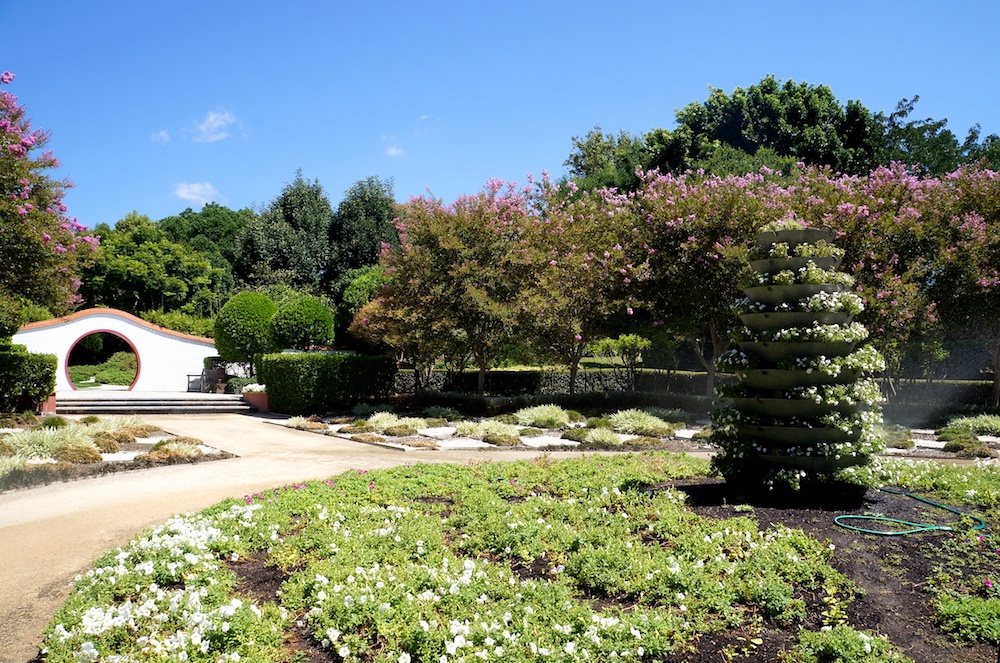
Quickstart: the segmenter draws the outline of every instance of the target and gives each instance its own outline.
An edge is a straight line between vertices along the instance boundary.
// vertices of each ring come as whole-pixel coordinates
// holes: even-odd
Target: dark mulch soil
[[[996,647],[953,642],[935,625],[925,583],[940,560],[939,542],[945,533],[927,533],[905,536],[876,536],[845,529],[834,524],[834,517],[841,514],[876,514],[913,522],[948,525],[950,515],[904,496],[874,490],[851,495],[826,492],[814,499],[800,498],[798,508],[776,505],[773,498],[750,499],[736,494],[722,480],[698,479],[668,484],[687,493],[691,510],[707,518],[725,519],[752,513],[763,529],[775,524],[799,529],[835,546],[832,565],[853,580],[860,592],[847,612],[851,626],[885,635],[917,663],[993,663],[999,659]],[[763,633],[733,631],[702,636],[692,651],[662,659],[663,663],[716,663],[725,660],[720,653],[727,648],[740,654],[734,661],[765,663],[779,661],[781,653],[793,647],[797,640],[795,629],[784,629],[768,624]],[[284,571],[269,565],[266,551],[229,564],[240,578],[240,591],[260,602],[278,602],[280,586],[288,577]],[[294,660],[306,663],[324,663],[340,661],[336,653],[320,647],[303,626],[295,626],[285,645]],[[807,628],[819,629],[820,595],[801,596],[810,607]],[[518,575],[545,578],[548,566],[541,562],[517,569]],[[751,639],[759,637],[764,643],[754,645]]]

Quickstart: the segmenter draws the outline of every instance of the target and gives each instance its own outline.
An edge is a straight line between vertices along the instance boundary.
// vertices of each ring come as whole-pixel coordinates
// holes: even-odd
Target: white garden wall
[[[82,338],[94,332],[109,332],[122,338],[131,346],[137,357],[139,373],[130,389],[135,391],[187,392],[187,375],[201,375],[204,358],[217,355],[213,340],[181,333],[154,325],[128,313],[114,309],[103,308],[80,311],[61,318],[28,324],[13,336],[13,342],[25,345],[30,352],[55,354],[58,359],[56,391],[74,389],[68,377],[66,361],[73,346]]]

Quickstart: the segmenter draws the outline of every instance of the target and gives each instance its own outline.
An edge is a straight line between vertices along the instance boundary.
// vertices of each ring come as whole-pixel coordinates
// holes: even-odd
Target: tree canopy
[[[3,89],[0,93],[0,257],[0,294],[27,304],[46,308],[55,314],[67,313],[78,303],[79,268],[89,260],[98,240],[73,218],[69,217],[62,199],[71,183],[52,179],[48,173],[60,165],[49,151],[42,151],[50,137],[44,130],[33,129],[24,109],[13,94]],[[10,84],[15,76],[5,70],[0,76],[0,85]]]
[[[1000,140],[995,133],[981,139],[979,126],[972,127],[962,143],[946,126],[948,120],[910,119],[919,96],[901,100],[892,114],[872,111],[855,99],[841,105],[828,86],[779,80],[769,75],[753,86],[736,88],[730,93],[714,87],[704,102],[692,102],[675,113],[676,129],[655,128],[642,135],[606,134],[598,127],[582,137],[572,138],[573,148],[565,164],[581,189],[609,187],[632,191],[639,186],[638,170],[677,174],[700,169],[715,175],[755,173],[762,167],[788,172],[794,163],[829,167],[842,174],[862,175],[898,160],[929,175],[941,175],[986,157],[995,167],[1000,166]]]

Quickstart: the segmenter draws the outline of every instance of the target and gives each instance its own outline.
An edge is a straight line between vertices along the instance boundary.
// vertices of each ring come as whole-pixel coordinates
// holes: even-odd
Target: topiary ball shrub
[[[221,309],[215,320],[214,337],[216,347],[222,360],[250,364],[254,355],[272,352],[278,349],[271,326],[271,319],[277,311],[277,307],[272,300],[265,295],[255,292],[242,292],[232,297]]]
[[[321,346],[329,346],[333,341],[333,315],[329,308],[315,297],[303,295],[281,305],[271,319],[272,334],[279,347],[293,348],[303,350]]]

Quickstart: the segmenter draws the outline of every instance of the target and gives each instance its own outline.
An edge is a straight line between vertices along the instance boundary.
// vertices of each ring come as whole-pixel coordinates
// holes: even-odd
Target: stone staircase
[[[126,415],[135,414],[197,414],[220,413],[253,413],[257,409],[245,403],[239,394],[221,394],[156,392],[104,391],[80,391],[58,392],[56,396],[56,413],[69,415],[112,414]]]

